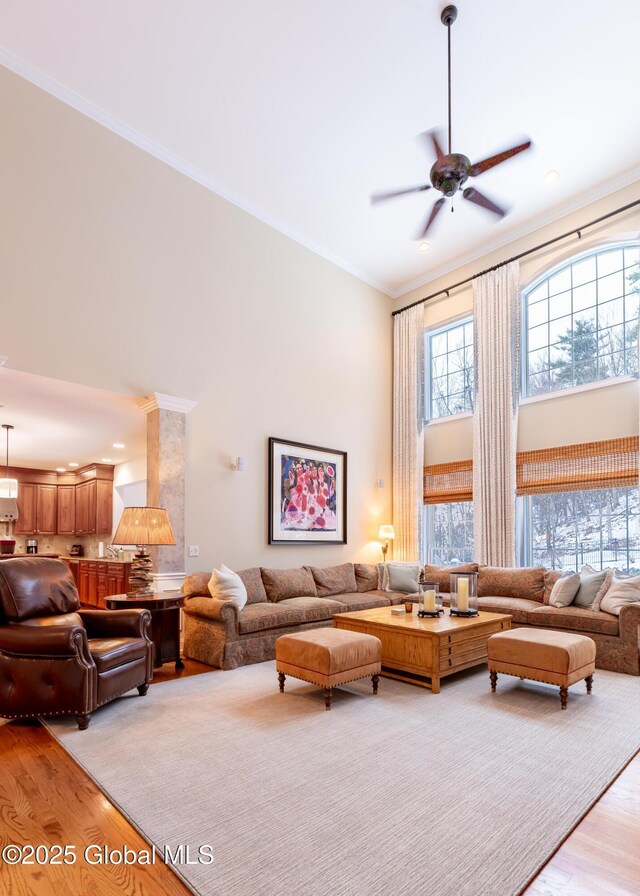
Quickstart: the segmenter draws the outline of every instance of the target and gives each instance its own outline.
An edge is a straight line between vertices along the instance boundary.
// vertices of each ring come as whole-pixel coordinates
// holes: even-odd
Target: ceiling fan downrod
[[[448,152],[450,155],[452,151],[451,104],[451,25],[456,21],[458,13],[457,7],[453,5],[448,5],[443,10],[441,14],[441,21],[447,28],[448,66]]]

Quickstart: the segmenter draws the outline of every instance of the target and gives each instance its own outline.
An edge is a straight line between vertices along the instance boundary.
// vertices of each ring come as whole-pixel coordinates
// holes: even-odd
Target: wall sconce
[[[382,546],[383,562],[386,562],[386,557],[389,546],[389,541],[395,539],[394,525],[386,524],[379,527],[378,538],[380,541],[384,540],[384,544]]]
[[[244,471],[245,467],[245,458],[241,456],[238,456],[234,464],[232,464],[232,469],[236,471],[240,472]]]

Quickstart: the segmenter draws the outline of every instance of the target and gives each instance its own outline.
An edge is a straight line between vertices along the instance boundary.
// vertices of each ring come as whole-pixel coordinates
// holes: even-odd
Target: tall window
[[[523,330],[524,342],[522,388],[523,395],[532,396],[638,372],[638,325],[640,296],[639,245],[635,243],[612,246],[575,257],[532,285],[523,295]]]
[[[526,562],[560,570],[579,569],[586,563],[597,569],[611,567],[632,575],[640,575],[640,512],[637,486],[536,495],[524,498],[528,548]]]
[[[473,328],[472,317],[437,330],[426,332],[425,359],[428,420],[432,419],[473,411]]]
[[[424,527],[425,543],[423,555],[428,563],[448,565],[473,561],[473,506],[471,501],[445,503],[425,505],[425,523]]]

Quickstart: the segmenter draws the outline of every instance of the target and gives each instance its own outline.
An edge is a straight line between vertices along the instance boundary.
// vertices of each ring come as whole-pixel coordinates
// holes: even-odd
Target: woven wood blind
[[[638,485],[639,443],[638,437],[622,438],[518,453],[516,458],[517,472],[517,495],[539,494],[602,488],[625,487]]]
[[[472,460],[425,466],[424,471],[424,503],[431,504],[467,501],[472,501]]]

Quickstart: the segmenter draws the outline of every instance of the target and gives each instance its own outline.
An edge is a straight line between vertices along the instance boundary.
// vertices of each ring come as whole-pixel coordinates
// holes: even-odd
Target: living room
[[[278,570],[376,565],[383,560],[381,526],[395,526],[386,559],[447,567],[495,557],[478,555],[473,383],[474,284],[466,280],[519,255],[518,315],[540,284],[585,261],[617,255],[622,281],[622,316],[590,336],[585,355],[614,327],[620,343],[590,376],[569,382],[561,338],[536,344],[532,316],[521,325],[517,416],[511,428],[513,559],[497,566],[638,574],[637,452],[638,447],[637,289],[633,278],[640,233],[640,177],[635,113],[618,89],[635,78],[631,19],[639,15],[629,3],[613,4],[630,25],[597,44],[603,59],[596,71],[586,50],[604,29],[595,4],[512,8],[495,0],[484,12],[462,4],[452,29],[454,138],[476,160],[530,135],[535,146],[476,181],[483,191],[512,210],[503,220],[456,197],[454,214],[440,214],[426,240],[411,240],[433,208],[435,189],[371,208],[371,193],[423,182],[434,159],[414,135],[447,124],[447,43],[439,8],[421,1],[375,8],[283,4],[276,12],[259,8],[195,10],[180,18],[166,10],[51,9],[40,3],[5,8],[0,54],[4,221],[1,247],[5,372],[20,372],[147,401],[151,395],[174,398],[186,425],[180,495],[157,485],[174,527],[175,555],[156,549],[156,587],[179,588],[186,577],[218,568]],[[0,879],[17,892],[108,892],[115,880],[132,892],[386,892],[401,859],[406,880],[393,888],[409,893],[459,894],[480,883],[494,896],[589,893],[638,893],[640,832],[623,807],[640,788],[637,758],[617,777],[639,745],[632,708],[640,678],[596,664],[592,695],[572,684],[565,713],[552,684],[501,676],[493,696],[485,663],[442,678],[441,693],[383,675],[375,699],[365,679],[334,688],[331,712],[325,712],[322,689],[289,677],[282,696],[272,655],[222,670],[199,660],[184,612],[184,675],[165,663],[141,701],[134,690],[96,710],[86,731],[78,731],[73,715],[40,722],[14,721],[0,726],[0,749],[16,785],[0,789],[2,805],[25,826],[1,831],[2,843],[65,844],[87,844],[210,843],[215,860],[193,877],[187,864],[136,866],[124,883],[119,866],[84,863],[79,878],[0,863]],[[344,456],[342,537],[311,540],[269,537],[270,438]],[[541,786],[540,803],[515,781],[499,783],[505,747],[530,740],[546,761],[524,760],[517,773],[539,782],[547,766],[544,739],[579,756],[580,735],[614,730],[614,709],[626,706],[629,728],[594,745],[604,775],[571,802],[584,782],[568,761],[557,797]],[[424,423],[412,447],[411,490],[394,415],[405,384],[394,371],[394,330],[408,313],[391,316],[423,299]],[[490,860],[474,847],[468,862],[444,848],[432,858],[443,871],[433,890],[421,845],[455,843],[458,831],[477,831],[462,814],[463,797],[470,815],[489,817],[520,857],[522,878],[477,876]],[[485,772],[494,779],[490,790],[470,754],[452,790],[433,788],[414,766],[443,767],[449,747],[473,754],[473,730],[483,746],[511,722]],[[517,817],[571,803],[561,831],[545,831],[539,852],[501,825],[496,809],[512,796]],[[607,828],[628,838],[614,861],[583,852]],[[344,830],[368,825],[372,842],[349,857]],[[147,815],[125,801],[138,776],[151,793]],[[311,778],[327,803],[316,800],[294,743],[315,748]],[[474,47],[477,33],[490,56],[504,54],[512,85]],[[231,764],[202,779],[202,747]],[[317,817],[329,876],[317,875],[321,855],[308,844]],[[623,808],[604,822],[580,816],[610,800]],[[534,58],[549,58],[550,73],[533,90],[530,67]],[[241,842],[255,850],[236,876],[231,863]],[[412,730],[423,714],[442,740]],[[300,840],[282,841],[294,818],[300,822]],[[543,322],[580,314],[577,295],[568,311]],[[411,781],[430,812],[410,801]],[[356,763],[348,745],[363,730]],[[587,495],[571,507],[556,496]],[[594,111],[607,109],[604,135]],[[194,591],[187,605],[214,598]],[[166,820],[175,810],[180,839]],[[53,28],[65,38],[47,48]],[[491,24],[506,17],[504,37]],[[272,767],[281,738],[281,768]],[[216,828],[198,826],[208,813]]]

